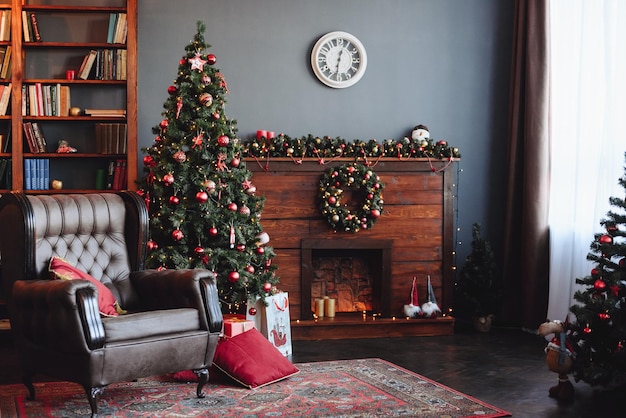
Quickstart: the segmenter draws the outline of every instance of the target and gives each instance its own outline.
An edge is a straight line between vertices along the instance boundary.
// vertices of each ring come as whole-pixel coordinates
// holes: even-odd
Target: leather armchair
[[[13,287],[8,304],[12,330],[25,383],[32,399],[35,395],[32,379],[38,372],[58,379],[79,383],[85,389],[93,415],[97,414],[98,398],[108,384],[191,369],[200,377],[195,395],[204,397],[202,390],[208,379],[208,368],[212,362],[222,325],[222,316],[218,299],[215,274],[206,270],[143,270],[148,234],[148,214],[143,200],[134,192],[90,194],[27,195],[13,192],[0,198],[0,249],[5,285]],[[47,263],[54,256],[61,257],[96,278],[110,290],[127,314],[116,317],[102,317],[98,311],[97,286],[86,280],[50,280]]]

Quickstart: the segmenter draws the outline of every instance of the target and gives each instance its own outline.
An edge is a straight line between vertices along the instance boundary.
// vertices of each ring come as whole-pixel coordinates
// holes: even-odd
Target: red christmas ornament
[[[246,271],[251,274],[254,274],[255,270],[255,268],[251,265],[247,265],[245,268]]]
[[[251,316],[255,316],[257,312],[257,309],[253,307],[251,307],[248,311],[248,312]]]
[[[177,196],[173,195],[169,197],[169,203],[173,205],[178,205],[180,202],[180,200]]]
[[[173,156],[174,160],[180,163],[182,163],[186,161],[187,157],[184,151],[180,150],[182,151],[177,151]]]
[[[439,140],[437,144],[442,146],[446,146],[447,145],[447,141],[443,140]]]
[[[219,120],[220,118],[220,114],[218,112],[214,112],[216,113],[212,113],[214,114],[212,115],[215,120]]]
[[[186,64],[187,61],[183,58],[182,57],[179,61],[179,65],[183,65]]]
[[[212,236],[216,236],[218,233],[218,231],[216,227],[211,227],[208,232]]]
[[[598,270],[595,268],[594,267],[591,271],[591,275],[594,276],[596,276],[600,274],[599,270]]]
[[[381,214],[379,210],[377,209],[373,209],[372,211],[371,209],[371,214],[373,218],[377,218],[380,217],[380,213]]]
[[[237,211],[238,207],[236,203],[232,202],[227,205],[227,208],[232,211]]]
[[[213,54],[208,54],[207,57],[207,61],[209,65],[214,65],[216,62],[216,56]]]
[[[238,251],[242,252],[245,251],[246,247],[245,244],[238,244],[236,247]]]
[[[610,319],[610,314],[609,314],[605,312],[602,312],[598,314],[598,316],[600,319],[605,321]]]
[[[147,243],[147,246],[148,250],[152,251],[158,249],[158,245],[155,241],[151,240],[150,239]]]
[[[583,328],[583,332],[586,334],[590,334],[592,331],[590,327],[588,326],[587,326]]]
[[[243,215],[248,216],[252,213],[251,212],[250,208],[244,205],[240,208],[239,212]]]
[[[168,173],[163,176],[163,181],[166,186],[172,185],[174,181],[174,177],[172,174]]]
[[[176,93],[177,89],[177,87],[173,85],[170,85],[167,90],[169,92],[167,93],[171,95],[175,93]]]
[[[154,161],[153,157],[149,155],[145,155],[143,159],[143,162],[146,167],[153,167],[157,165],[156,161]]]
[[[220,146],[224,147],[228,145],[230,141],[230,138],[226,135],[220,135],[217,140],[219,146]]]
[[[594,289],[597,291],[602,291],[606,288],[606,284],[603,280],[599,279],[594,282]]]
[[[232,271],[228,273],[228,281],[232,283],[234,283],[238,281],[240,277],[240,274],[236,271]]]
[[[208,194],[206,192],[202,191],[201,191],[197,193],[195,197],[196,199],[199,203],[203,203],[207,202],[208,198]]]
[[[160,123],[159,125],[161,129],[165,129],[167,128],[169,123],[167,119],[163,119]]]
[[[330,196],[328,199],[328,203],[332,205],[334,205],[335,204],[337,200],[335,196]]]
[[[261,255],[265,253],[265,251],[264,247],[257,247],[255,251],[256,251],[257,254]]]
[[[204,250],[205,251],[203,247],[199,246],[196,246],[194,250],[195,254],[200,255],[204,254]]]
[[[613,242],[613,238],[609,235],[603,235],[599,238],[599,242],[602,244],[610,244]]]
[[[177,229],[175,229],[172,233],[171,235],[174,240],[176,241],[180,241],[184,236],[183,232],[181,230]]]
[[[267,282],[263,284],[263,290],[265,293],[269,293],[270,292],[272,288],[272,284],[268,282]]]
[[[232,159],[230,163],[231,166],[237,168],[235,167],[239,167],[240,163],[240,159],[236,157]]]

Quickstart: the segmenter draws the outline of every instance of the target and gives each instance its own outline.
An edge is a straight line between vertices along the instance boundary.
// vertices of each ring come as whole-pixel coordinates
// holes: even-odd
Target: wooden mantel
[[[417,278],[420,303],[426,302],[427,275],[430,275],[437,301],[445,315],[451,309],[454,286],[454,182],[458,162],[421,159],[400,160],[395,158],[384,158],[373,162],[372,169],[386,185],[383,192],[384,212],[371,229],[352,233],[333,231],[318,207],[319,181],[324,171],[329,167],[355,161],[351,159],[338,159],[322,164],[316,159],[305,159],[299,163],[289,158],[273,158],[268,161],[246,158],[246,165],[253,173],[252,182],[257,188],[257,194],[264,195],[266,200],[260,223],[270,237],[270,244],[277,253],[273,262],[278,266],[279,289],[289,292],[293,339],[333,338],[327,327],[339,327],[341,335],[350,337],[350,329],[342,318],[337,318],[334,325],[330,320],[316,321],[314,325],[325,325],[325,329],[317,334],[306,327],[312,314],[301,310],[304,305],[309,310],[310,303],[303,303],[301,288],[301,240],[338,239],[348,240],[381,239],[392,240],[391,282],[388,286],[389,318],[376,318],[379,326],[388,321],[387,327],[373,326],[371,330],[383,328],[385,335],[396,335],[399,331],[391,329],[394,324],[403,323],[411,335],[438,335],[451,333],[454,321],[449,315],[437,319],[444,325],[440,330],[436,321],[419,319],[408,321],[403,318],[402,308],[408,301],[413,277]],[[354,330],[354,336],[372,335],[362,329]],[[418,331],[421,325],[425,331]]]

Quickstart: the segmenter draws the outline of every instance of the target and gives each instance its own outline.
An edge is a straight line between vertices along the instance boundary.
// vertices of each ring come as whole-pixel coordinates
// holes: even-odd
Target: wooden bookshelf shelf
[[[137,157],[137,0],[83,0],[79,6],[67,0],[38,0],[10,0],[0,6],[0,11],[9,9],[11,23],[10,40],[5,36],[0,43],[0,50],[11,50],[10,75],[0,81],[0,85],[10,87],[11,96],[7,115],[0,115],[0,135],[4,135],[9,145],[0,155],[0,160],[7,161],[9,173],[0,180],[0,194],[10,191],[24,191],[30,194],[50,194],[68,192],[86,193],[100,191],[95,184],[96,172],[106,168],[111,161],[121,161],[125,166],[122,184],[129,189],[136,189]],[[126,154],[101,154],[95,143],[97,124],[126,124]],[[43,159],[49,166],[49,180],[60,179],[68,186],[60,190],[26,190],[26,161]],[[79,78],[79,68],[90,50],[120,52],[113,61],[103,57],[103,62],[114,62],[122,71],[100,71],[101,79],[95,79],[95,69],[84,79]],[[48,96],[57,105],[49,105],[46,111],[31,111],[28,101],[33,100],[33,93],[28,87],[38,85],[56,91]],[[70,106],[82,109],[125,109],[125,117],[62,116]],[[32,131],[28,141],[23,127],[30,123],[39,125],[45,138],[41,153],[32,152]],[[76,153],[62,154],[54,152],[62,139],[80,151]],[[40,33],[41,41],[25,41],[25,29],[32,39],[38,39],[35,35]],[[69,89],[71,100],[62,103],[60,97]],[[66,70],[75,70],[75,79],[67,79]],[[123,28],[120,37],[112,37],[118,27]],[[66,27],[66,31],[57,31],[59,23]],[[97,60],[93,68],[103,68]],[[125,37],[125,43],[118,42]],[[37,91],[36,100],[41,97]]]

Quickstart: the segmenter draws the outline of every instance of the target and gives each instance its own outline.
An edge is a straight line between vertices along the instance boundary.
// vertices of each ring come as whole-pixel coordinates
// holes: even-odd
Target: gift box
[[[266,305],[259,299],[252,301],[248,301],[246,318],[254,322],[255,328],[261,332],[284,356],[288,356],[292,354],[292,349],[288,292],[280,292],[265,298]]]
[[[244,318],[234,317],[224,318],[223,323],[223,332],[225,337],[231,338],[244,332],[248,331],[253,328],[255,328],[254,321],[248,320]]]

